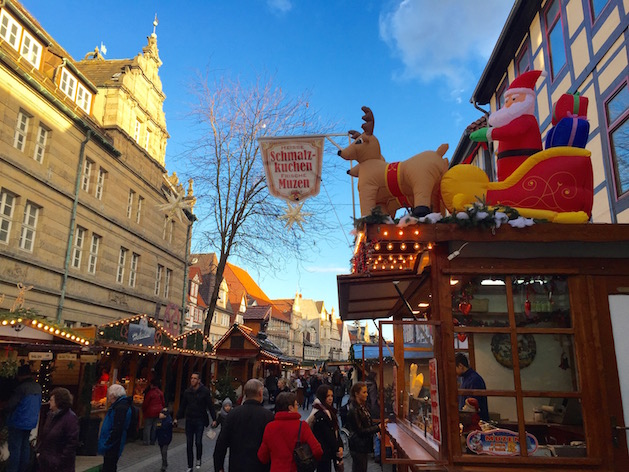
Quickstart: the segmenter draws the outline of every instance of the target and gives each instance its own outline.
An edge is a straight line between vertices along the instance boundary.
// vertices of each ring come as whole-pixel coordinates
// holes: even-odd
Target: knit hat
[[[230,398],[228,397],[223,400],[222,405],[223,409],[226,405],[232,406],[232,402]]]
[[[505,96],[515,93],[521,93],[534,94],[535,84],[540,76],[546,74],[539,70],[533,70],[524,73],[515,78],[511,83],[508,88],[505,92]]]

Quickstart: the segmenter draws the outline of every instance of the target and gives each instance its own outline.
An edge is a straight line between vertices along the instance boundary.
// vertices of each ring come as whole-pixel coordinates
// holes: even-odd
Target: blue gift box
[[[569,146],[581,148],[585,148],[589,134],[589,123],[586,119],[575,117],[564,117],[557,124],[550,129],[546,137],[546,149],[553,147],[564,146]]]

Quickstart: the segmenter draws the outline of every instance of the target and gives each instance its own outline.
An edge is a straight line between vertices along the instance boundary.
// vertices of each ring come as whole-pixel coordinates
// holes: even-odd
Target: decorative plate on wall
[[[507,368],[513,369],[511,338],[509,334],[496,334],[492,337],[491,344],[491,350],[498,363]],[[536,355],[536,341],[532,334],[517,335],[519,362],[520,368],[528,367],[533,361]]]

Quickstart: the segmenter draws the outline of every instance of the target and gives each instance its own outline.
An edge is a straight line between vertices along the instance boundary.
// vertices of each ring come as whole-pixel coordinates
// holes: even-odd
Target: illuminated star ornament
[[[167,212],[168,219],[173,219],[173,216],[177,216],[180,222],[183,222],[182,215],[185,216],[184,210],[190,211],[190,205],[188,201],[185,201],[182,193],[175,196],[169,193],[166,196],[169,202],[165,204],[162,204],[157,206],[159,210]]]
[[[284,210],[285,214],[277,218],[285,220],[285,227],[290,230],[292,228],[293,224],[297,223],[302,231],[305,231],[301,223],[305,222],[305,217],[311,216],[311,213],[302,212],[303,203],[293,205],[290,203],[288,203],[288,207]]]

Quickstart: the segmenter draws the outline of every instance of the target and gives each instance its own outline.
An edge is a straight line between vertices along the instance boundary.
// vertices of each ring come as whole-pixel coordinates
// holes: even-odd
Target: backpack
[[[299,428],[297,437],[297,441],[293,453],[294,460],[296,464],[298,472],[314,472],[317,467],[317,462],[314,457],[309,444],[300,442],[301,427],[303,422],[300,420]]]
[[[127,432],[126,441],[128,442],[132,442],[138,439],[140,410],[139,408],[131,403],[129,407],[131,411],[131,418],[129,424],[127,428]]]

